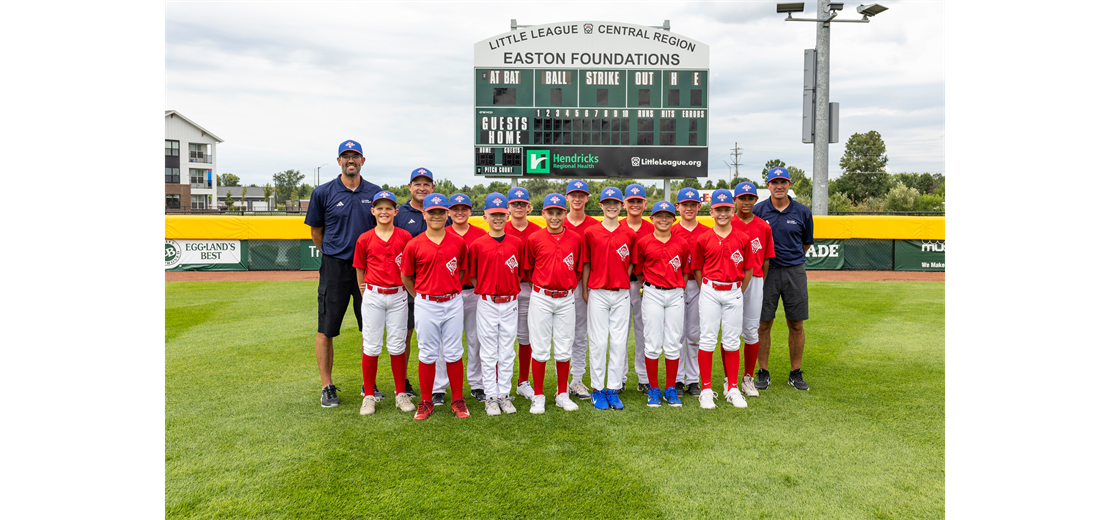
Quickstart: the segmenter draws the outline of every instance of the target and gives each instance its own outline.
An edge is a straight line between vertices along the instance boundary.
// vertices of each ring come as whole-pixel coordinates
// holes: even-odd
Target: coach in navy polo
[[[337,161],[343,172],[336,178],[315,188],[311,195],[305,222],[311,229],[311,237],[321,255],[318,292],[318,329],[315,341],[315,353],[322,384],[321,406],[336,407],[340,403],[331,376],[334,357],[333,338],[339,335],[343,317],[352,298],[358,327],[362,329],[362,299],[353,262],[355,245],[359,236],[375,226],[376,219],[371,214],[373,198],[382,188],[361,178],[360,171],[366,160],[360,144],[352,139],[340,144]]]
[[[755,383],[756,389],[765,389],[770,383],[770,376],[767,370],[770,346],[770,334],[781,295],[788,327],[788,341],[791,370],[786,383],[800,390],[810,390],[802,376],[801,365],[805,342],[804,321],[808,319],[808,291],[805,267],[805,254],[814,243],[812,214],[809,208],[789,197],[788,192],[792,184],[788,170],[782,167],[776,167],[769,170],[767,176],[771,197],[756,204],[752,212],[770,225],[774,242],[775,256],[769,260],[769,268],[764,277],[764,294],[759,327],[759,339],[758,370]]]

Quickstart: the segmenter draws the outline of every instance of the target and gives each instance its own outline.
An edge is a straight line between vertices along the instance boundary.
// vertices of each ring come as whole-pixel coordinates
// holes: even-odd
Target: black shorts
[[[779,267],[771,266],[764,279],[763,298],[760,321],[774,321],[777,310],[779,298],[782,298],[786,319],[793,321],[802,321],[808,319],[808,292],[806,271],[804,263],[788,267]]]
[[[359,330],[362,330],[362,318],[361,314],[362,296],[359,290],[356,271],[351,260],[342,260],[322,253],[319,274],[318,299],[318,333],[322,333],[328,338],[339,336],[343,318],[353,295],[354,308]]]
[[[410,294],[408,294],[407,297],[408,318],[407,325],[408,330],[413,330],[415,322],[414,317],[414,297]]]

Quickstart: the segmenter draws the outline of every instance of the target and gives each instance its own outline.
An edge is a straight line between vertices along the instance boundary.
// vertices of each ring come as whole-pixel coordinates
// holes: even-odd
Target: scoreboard
[[[479,42],[475,46],[474,91],[474,123],[475,173],[485,176],[526,177],[535,176],[589,178],[614,177],[655,178],[708,176],[708,94],[709,90],[708,45],[657,28],[602,22],[566,22],[524,28]]]

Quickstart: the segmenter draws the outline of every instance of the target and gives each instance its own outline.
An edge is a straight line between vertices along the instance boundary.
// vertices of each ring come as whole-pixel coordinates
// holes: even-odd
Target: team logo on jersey
[[[514,254],[505,261],[505,265],[509,267],[511,273],[516,273],[517,267],[519,266]]]
[[[366,199],[361,199],[361,202],[364,203],[371,203],[371,201]]]
[[[342,201],[341,201],[337,203],[336,207],[342,207],[344,205]]]
[[[743,257],[739,250],[735,250],[730,257],[730,258],[734,263],[734,264],[738,265],[743,261]]]
[[[681,263],[680,259],[678,255],[676,255],[667,263],[672,267],[674,272],[677,272],[680,267],[681,267]]]
[[[574,268],[574,253],[570,253],[563,259],[563,263],[567,265],[569,269],[573,270]]]
[[[621,258],[623,260],[628,257],[630,253],[627,244],[622,244],[621,247],[616,250],[616,252]]]
[[[758,251],[762,248],[761,244],[758,238],[754,238],[753,240],[752,238],[751,244],[752,252],[754,253]]]
[[[457,257],[453,257],[446,265],[446,266],[449,271],[453,276],[456,272],[458,266]]]
[[[399,253],[395,258],[395,262],[398,267],[401,267],[402,261],[403,253]]]

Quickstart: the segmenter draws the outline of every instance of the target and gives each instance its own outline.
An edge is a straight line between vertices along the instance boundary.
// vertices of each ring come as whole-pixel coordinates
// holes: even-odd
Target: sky
[[[801,142],[802,72],[804,49],[816,47],[816,23],[784,21],[772,2],[693,3],[669,2],[516,2],[361,3],[253,2],[169,2],[165,11],[165,109],[176,110],[224,140],[217,148],[217,172],[239,175],[244,184],[272,182],[273,173],[296,168],[311,185],[319,166],[322,182],[340,173],[334,158],[340,142],[351,138],[363,144],[368,160],[362,174],[380,184],[407,183],[409,171],[422,166],[460,186],[490,182],[473,174],[473,43],[509,31],[511,18],[523,26],[590,19],[659,27],[669,19],[672,32],[710,45],[711,52],[709,107],[709,178],[729,178],[732,147],[742,148],[740,176],[758,178],[767,160],[778,159],[813,176],[812,145]],[[839,160],[849,135],[877,130],[887,145],[888,172],[945,172],[944,3],[930,1],[892,2],[868,24],[835,23],[831,32],[830,101],[840,103],[840,142],[829,145],[829,178],[840,176]],[[854,4],[846,4],[840,19],[859,20]],[[813,18],[817,2],[809,2],[799,18]]]

